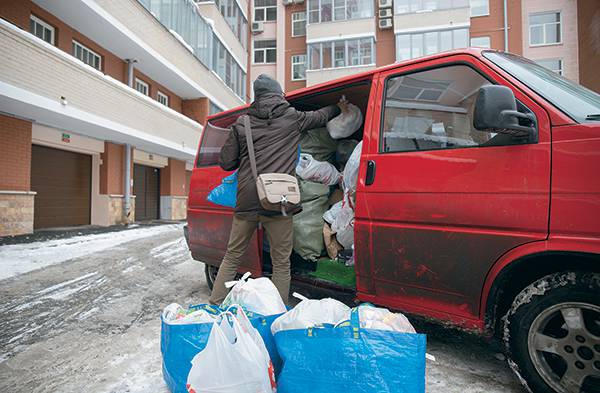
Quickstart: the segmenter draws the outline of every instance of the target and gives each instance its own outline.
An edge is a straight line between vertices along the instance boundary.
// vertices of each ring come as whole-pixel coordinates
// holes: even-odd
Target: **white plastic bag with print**
[[[296,167],[296,174],[301,178],[308,181],[329,185],[334,185],[340,182],[341,175],[335,167],[335,166],[328,162],[324,162],[316,160],[310,154],[302,153]]]
[[[330,207],[330,209],[325,212],[323,216],[323,218],[328,224],[332,225],[340,210],[342,209],[343,201],[339,201]]]
[[[230,318],[224,317],[220,323],[214,322],[206,347],[191,360],[192,366],[189,373],[186,386],[189,393],[272,393],[276,391],[273,373],[268,354],[257,331],[250,325],[249,321],[244,322],[245,315],[240,308],[237,317],[230,313],[226,313]],[[262,348],[257,341],[256,336],[261,340]]]
[[[343,172],[343,189],[345,193],[352,194],[356,191],[357,182],[360,162],[362,147],[362,141],[357,144],[355,148],[347,162]]]
[[[361,110],[356,106],[350,103],[348,103],[344,96],[340,101],[341,114],[329,121],[326,126],[327,129],[332,138],[337,139],[345,138],[349,137],[357,131],[361,126],[363,122],[363,116]]]
[[[354,211],[351,206],[347,193],[343,199],[341,207],[335,216],[331,227],[336,236],[337,241],[346,249],[350,249],[354,243]]]
[[[335,325],[341,321],[348,320],[350,313],[350,308],[344,304],[332,298],[328,298],[317,300],[309,299],[294,292],[293,296],[303,300],[291,310],[276,319],[271,326],[271,332],[275,334],[280,331],[298,329],[303,329],[320,325],[325,323]]]
[[[234,281],[226,282],[225,286],[232,289],[222,303],[221,307],[226,308],[235,304],[242,306],[247,310],[258,314],[266,316],[284,313],[286,309],[285,305],[277,289],[270,279],[262,277],[256,279],[248,278],[252,273],[246,272],[239,281]]]
[[[400,313],[391,313],[388,309],[375,307],[370,305],[362,305],[358,308],[359,318],[361,328],[382,330],[406,333],[416,333],[415,329],[404,315]]]

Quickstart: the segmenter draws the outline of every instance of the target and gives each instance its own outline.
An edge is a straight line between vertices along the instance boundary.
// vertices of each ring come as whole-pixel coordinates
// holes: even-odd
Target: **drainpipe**
[[[507,0],[503,0],[504,21],[504,51],[507,52],[509,51],[508,36],[508,25],[507,4]]]
[[[123,216],[123,220],[125,224],[129,224],[130,213],[131,207],[130,199],[131,179],[131,145],[126,143],[125,148],[125,157],[124,180],[124,197]],[[126,59],[127,63],[127,76],[128,86],[133,88],[133,78],[134,65],[138,60],[132,59]]]

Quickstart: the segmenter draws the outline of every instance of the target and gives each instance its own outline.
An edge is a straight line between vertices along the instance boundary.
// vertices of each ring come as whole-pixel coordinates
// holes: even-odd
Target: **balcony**
[[[132,144],[142,150],[188,161],[193,160],[201,131],[201,126],[178,112],[166,107],[87,65],[70,55],[5,21],[0,19],[0,107],[2,111],[43,124],[101,140]]]
[[[414,12],[394,14],[394,28],[396,33],[402,32],[403,33],[407,32],[466,27],[470,26],[470,8],[467,2],[465,6],[445,9],[429,10],[422,10]]]
[[[339,78],[375,69],[377,65],[373,64],[368,65],[350,66],[338,68],[332,68],[313,70],[306,70],[306,82],[307,86],[311,86],[317,84],[333,80]]]
[[[375,36],[376,32],[376,20],[375,16],[370,18],[352,19],[348,20],[325,22],[307,24],[306,31],[306,42],[309,43],[320,41],[325,41],[343,39],[361,36],[371,35]]]

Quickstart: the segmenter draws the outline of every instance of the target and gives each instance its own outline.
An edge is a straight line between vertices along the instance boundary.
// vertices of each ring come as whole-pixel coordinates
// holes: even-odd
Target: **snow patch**
[[[93,276],[97,274],[97,272],[93,272],[79,277],[74,279],[63,282],[44,289],[37,292],[38,295],[43,295],[69,285],[76,282],[80,281]]]
[[[82,257],[115,247],[121,244],[182,228],[183,224],[175,224],[131,229],[115,232],[77,236],[67,239],[59,239],[47,241],[5,246],[0,247],[0,280],[6,279],[69,260]]]
[[[185,41],[185,39],[178,33],[175,30],[171,29],[170,28],[170,33],[187,49],[192,53],[194,53],[193,47]]]
[[[184,239],[180,238],[170,242],[165,243],[150,250],[150,254],[154,257],[162,260],[162,262],[168,262],[172,261],[176,259],[188,251],[187,247],[185,243]]]
[[[91,309],[79,314],[78,319],[80,320],[84,320],[86,319],[97,312],[98,310],[99,312],[99,307],[93,307]]]

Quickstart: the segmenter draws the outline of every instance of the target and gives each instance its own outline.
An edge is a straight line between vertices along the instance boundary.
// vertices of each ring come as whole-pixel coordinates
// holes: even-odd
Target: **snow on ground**
[[[8,278],[76,258],[92,254],[132,241],[158,235],[182,228],[182,223],[181,224],[167,225],[138,228],[116,232],[78,236],[70,238],[23,244],[0,246],[0,280]]]

